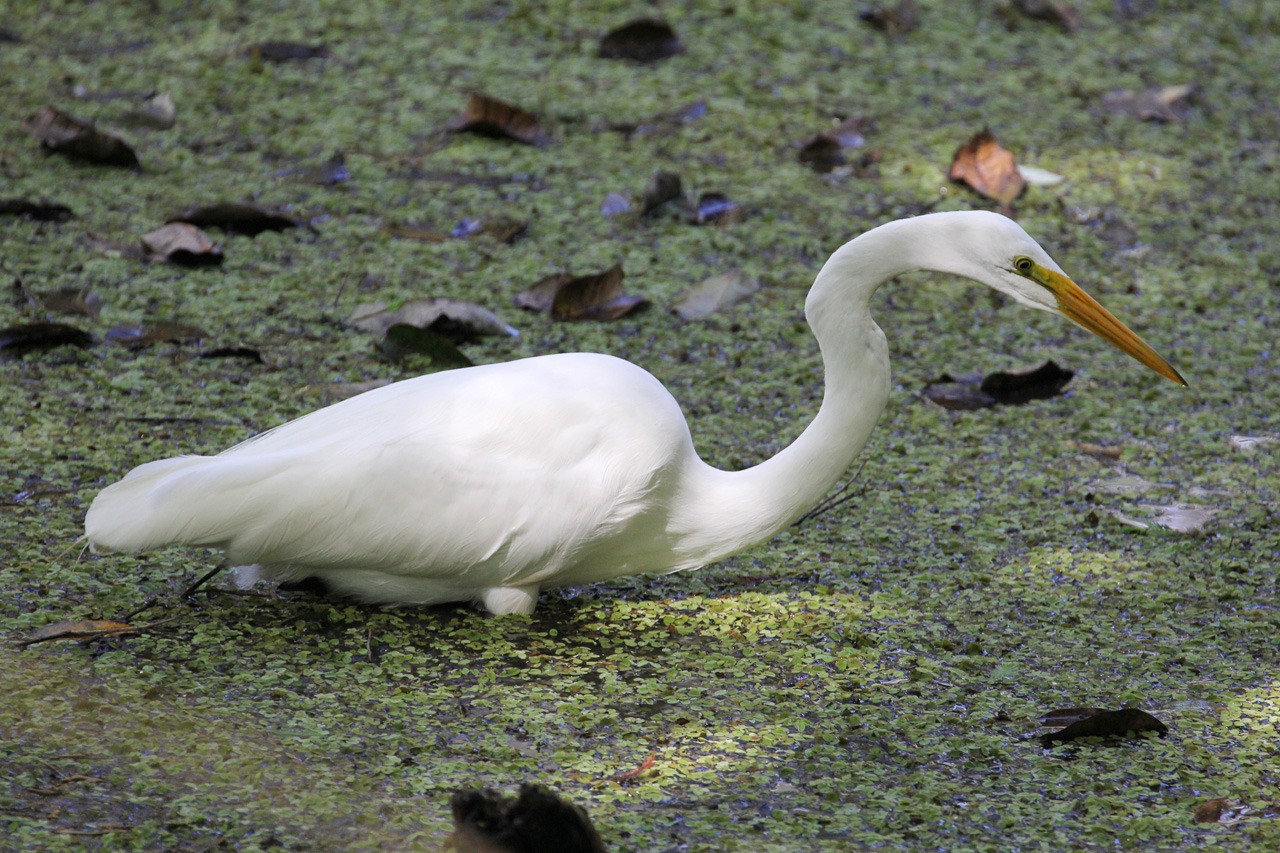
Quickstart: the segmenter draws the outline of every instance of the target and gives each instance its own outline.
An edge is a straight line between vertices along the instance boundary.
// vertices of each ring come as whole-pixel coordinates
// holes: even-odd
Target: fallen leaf
[[[1059,709],[1048,712],[1040,717],[1040,723],[1045,726],[1059,728],[1064,727],[1102,712],[1103,709],[1088,707],[1076,708]]]
[[[846,163],[844,149],[857,148],[865,144],[864,132],[868,122],[864,116],[852,116],[845,119],[838,125],[830,130],[816,134],[798,143],[800,162],[821,173],[826,173]]]
[[[1089,716],[1076,720],[1060,730],[1041,736],[1040,741],[1048,749],[1058,742],[1067,742],[1086,737],[1107,737],[1140,738],[1147,732],[1155,732],[1162,738],[1167,735],[1168,726],[1152,715],[1135,707],[1117,710],[1099,710]]]
[[[160,130],[171,129],[176,123],[176,106],[169,92],[160,92],[146,98],[138,105],[122,115],[119,120],[123,125]]]
[[[1248,808],[1227,798],[1219,797],[1192,806],[1193,818],[1198,823],[1217,823],[1223,820],[1225,816],[1237,813],[1243,808]]]
[[[1095,484],[1091,487],[1104,493],[1130,495],[1139,495],[1154,489],[1166,489],[1174,487],[1172,483],[1158,483],[1150,481],[1136,475],[1121,475],[1107,481]]]
[[[60,314],[72,314],[96,319],[100,314],[103,303],[101,296],[89,287],[68,287],[44,291],[30,291],[18,285],[26,300],[39,310]]]
[[[687,290],[678,300],[673,309],[680,318],[686,321],[700,319],[718,311],[723,310],[748,298],[760,289],[759,283],[736,270],[708,278]]]
[[[858,17],[865,23],[892,36],[904,35],[919,26],[919,9],[914,0],[902,0],[893,7],[877,4],[859,13]]]
[[[466,343],[482,336],[502,336],[519,337],[519,331],[505,323],[493,312],[481,306],[460,300],[442,297],[408,301],[392,312],[382,302],[358,306],[344,322],[348,326],[364,331],[379,334],[385,333],[392,325],[405,324],[430,329],[457,343]]]
[[[1177,122],[1183,119],[1183,108],[1187,100],[1194,92],[1194,84],[1183,84],[1171,86],[1155,87],[1143,91],[1115,90],[1102,96],[1102,106],[1110,112],[1146,121]]]
[[[984,377],[980,386],[982,392],[991,396],[1000,404],[1019,405],[1038,399],[1048,399],[1059,395],[1074,376],[1074,372],[1060,367],[1052,360],[1048,360],[1037,367],[1018,370],[995,372]]]
[[[612,781],[627,781],[636,779],[644,775],[654,768],[656,761],[656,753],[650,755],[634,768],[614,774],[611,778]]]
[[[1234,435],[1230,437],[1229,442],[1232,449],[1244,452],[1252,452],[1271,444],[1276,444],[1280,443],[1280,436],[1272,436],[1268,435],[1260,436],[1254,436]]]
[[[498,242],[510,244],[527,232],[528,222],[504,217],[497,217],[490,219],[467,217],[457,223],[450,231],[446,232],[411,224],[407,225],[388,225],[383,227],[383,232],[397,238],[410,239],[433,243],[444,242],[453,239],[465,239],[483,236],[490,236]]]
[[[664,21],[653,19],[636,19],[608,32],[600,41],[597,54],[603,59],[625,59],[643,63],[651,63],[683,53],[684,47],[672,27]]]
[[[119,136],[96,129],[91,122],[87,122],[49,106],[45,106],[28,118],[24,124],[25,129],[38,140],[45,150],[96,164],[140,168],[140,164],[132,148]]]
[[[584,809],[538,785],[522,785],[517,798],[506,798],[493,789],[467,790],[455,793],[450,802],[454,828],[444,845],[456,853],[513,853],[517,851],[556,851],[560,853],[605,853],[605,845]]]
[[[167,221],[186,223],[201,228],[216,228],[228,233],[253,237],[266,231],[280,231],[299,226],[299,222],[294,218],[258,205],[243,203],[217,203],[188,210],[172,217]]]
[[[1070,33],[1075,31],[1079,27],[1080,13],[1075,8],[1069,5],[1048,0],[1013,0],[1013,6],[1026,17],[1054,24],[1064,31]]]
[[[1158,513],[1154,520],[1155,524],[1178,532],[1191,533],[1202,532],[1207,523],[1221,511],[1216,509],[1194,505],[1174,504],[1155,507]]]
[[[24,199],[9,198],[0,200],[0,216],[15,216],[33,221],[46,222],[64,222],[71,219],[74,215],[70,208],[64,205],[46,201],[36,202]]]
[[[565,321],[611,320],[648,306],[648,300],[643,297],[625,294],[622,287],[624,273],[621,264],[599,273],[581,276],[557,275],[546,277],[514,298],[516,305],[527,310],[549,311],[554,320]]]
[[[507,139],[541,148],[551,143],[551,138],[543,129],[537,116],[523,109],[483,94],[472,91],[468,96],[464,113],[449,124],[447,129],[453,132],[468,132],[495,138]]]
[[[259,349],[242,346],[225,346],[202,351],[197,354],[196,358],[207,359],[216,359],[231,358],[248,360],[261,364],[266,364]]]
[[[136,635],[140,629],[127,623],[110,620],[95,620],[75,620],[55,622],[38,629],[20,642],[21,647],[25,647],[39,643],[54,641],[76,641]]]
[[[141,243],[148,258],[190,267],[219,265],[223,262],[222,248],[214,243],[207,235],[194,225],[184,222],[171,222],[142,236]]]
[[[312,45],[285,41],[268,41],[248,47],[246,52],[249,57],[256,60],[280,63],[287,62],[329,58],[331,54],[327,47],[322,44]]]
[[[472,366],[473,362],[463,353],[444,335],[429,329],[403,323],[397,323],[386,329],[383,339],[379,342],[378,347],[384,356],[393,362],[397,362],[412,354],[424,355],[430,358],[432,364],[442,369]]]
[[[993,406],[997,403],[994,398],[980,390],[976,382],[961,382],[952,380],[949,376],[944,375],[939,381],[926,386],[922,392],[925,398],[942,407],[951,410],[975,410]]]
[[[1017,167],[1012,153],[1001,147],[989,130],[984,128],[956,150],[948,175],[951,180],[965,183],[981,195],[995,200],[1007,208],[1025,190],[1025,182]]]
[[[745,215],[745,209],[741,208],[737,203],[721,193],[709,192],[700,195],[690,210],[691,219],[697,224],[729,225],[741,221]]]
[[[641,216],[647,216],[666,203],[683,198],[682,182],[678,174],[665,171],[658,171],[653,176],[643,192],[641,203]]]
[[[66,324],[49,322],[42,322],[11,326],[0,330],[0,356],[21,356],[33,351],[49,349],[67,345],[83,348],[89,348],[93,342],[92,336],[87,332]]]
[[[1115,446],[1095,444],[1073,440],[1068,440],[1068,445],[1079,452],[1102,459],[1115,460],[1121,457],[1123,450],[1122,446]]]
[[[192,326],[164,321],[154,321],[135,325],[122,325],[111,328],[106,334],[107,340],[130,349],[140,349],[161,342],[181,343],[201,340],[208,336],[200,329]]]

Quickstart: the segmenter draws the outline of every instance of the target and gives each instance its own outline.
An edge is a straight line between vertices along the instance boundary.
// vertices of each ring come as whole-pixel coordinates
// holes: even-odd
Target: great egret
[[[714,469],[699,458],[678,404],[653,375],[628,362],[604,354],[558,354],[425,375],[382,387],[286,423],[215,456],[182,456],[143,464],[100,493],[86,514],[86,538],[95,551],[141,552],[172,544],[223,548],[244,582],[318,577],[332,590],[371,603],[423,604],[476,598],[495,614],[531,612],[543,586],[579,584],[644,572],[675,572],[719,560],[775,535],[825,495],[864,445],[886,403],[891,377],[885,337],[870,315],[870,297],[883,282],[911,270],[931,270],[975,279],[1030,307],[1064,315],[1176,383],[1186,384],[1176,370],[1072,281],[1019,224],[991,212],[950,212],[890,222],[845,243],[822,267],[806,300],[806,316],[822,350],[826,388],[820,411],[794,443],[758,466],[735,472]]]

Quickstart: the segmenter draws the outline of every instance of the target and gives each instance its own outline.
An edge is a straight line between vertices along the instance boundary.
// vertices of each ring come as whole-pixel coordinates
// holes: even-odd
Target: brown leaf
[[[1017,167],[1012,153],[1001,147],[989,130],[983,129],[956,150],[949,172],[949,179],[965,183],[981,195],[997,201],[1006,208],[1025,190],[1025,182]]]
[[[560,321],[603,320],[616,319],[648,305],[648,299],[625,294],[622,287],[624,273],[620,264],[603,272],[584,276],[560,275],[548,276],[515,297],[515,304],[519,307],[535,311],[550,311],[553,318]]]
[[[142,236],[141,244],[149,259],[165,261],[185,266],[209,266],[221,264],[223,260],[222,248],[214,243],[207,235],[195,226],[185,222],[171,222]]]
[[[1061,730],[1044,735],[1039,739],[1046,748],[1052,747],[1055,742],[1066,742],[1085,737],[1140,737],[1146,732],[1155,731],[1159,737],[1165,737],[1169,728],[1158,719],[1147,712],[1134,708],[1113,710],[1102,710],[1071,723]]]
[[[709,109],[708,102],[704,99],[699,99],[671,111],[655,115],[637,122],[625,122],[612,124],[612,128],[621,132],[632,138],[652,138],[668,136],[706,116]]]
[[[21,288],[27,299],[38,309],[52,313],[80,315],[95,319],[100,315],[103,302],[99,294],[88,287],[67,287],[54,290],[32,292]]]
[[[183,222],[202,228],[216,228],[225,232],[253,237],[265,231],[280,231],[299,226],[299,221],[289,216],[258,205],[245,203],[219,203],[191,209],[170,218],[168,222]]]
[[[256,60],[280,63],[286,62],[328,58],[331,54],[327,47],[322,44],[310,45],[286,41],[268,41],[248,47],[246,52],[249,57]]]
[[[831,129],[814,135],[800,142],[799,161],[821,173],[825,173],[845,164],[844,149],[857,148],[865,144],[864,132],[868,124],[864,116],[852,116],[845,119],[838,125]]]
[[[1062,728],[1080,720],[1086,719],[1102,712],[1103,709],[1088,707],[1076,708],[1059,709],[1048,712],[1040,717],[1041,724],[1050,727]]]
[[[650,755],[637,766],[629,770],[620,772],[610,778],[614,781],[626,781],[636,779],[644,775],[654,768],[656,761],[656,753]]]
[[[1019,405],[1038,399],[1046,399],[1058,396],[1074,376],[1074,372],[1060,367],[1052,360],[1047,360],[1043,365],[1019,370],[995,372],[984,377],[979,389],[994,398],[997,403]]]
[[[1026,17],[1055,24],[1065,32],[1072,33],[1078,28],[1080,20],[1080,12],[1072,6],[1050,0],[1013,0],[1013,6]]]
[[[433,243],[445,242],[451,239],[465,239],[484,236],[489,236],[501,243],[511,244],[527,232],[528,222],[507,217],[499,216],[489,219],[468,217],[463,219],[449,231],[445,232],[416,225],[388,225],[383,227],[383,232],[395,237]]]
[[[91,122],[87,122],[49,106],[45,106],[28,118],[24,124],[25,129],[38,140],[45,150],[96,164],[140,168],[140,164],[132,148],[119,136],[96,129]]]
[[[0,199],[0,216],[15,216],[33,221],[46,222],[64,222],[75,216],[69,207],[48,201],[34,202],[26,199],[12,198]]]
[[[608,59],[626,59],[644,63],[656,62],[679,54],[685,49],[672,27],[664,21],[652,19],[636,19],[615,29],[603,36],[599,44],[598,56]]]
[[[1115,460],[1121,457],[1123,450],[1122,446],[1102,445],[1073,440],[1069,440],[1068,445],[1079,452],[1102,459]]]
[[[641,207],[641,216],[647,216],[663,205],[670,201],[682,199],[683,195],[682,183],[679,175],[671,172],[659,171],[653,175],[642,196]]]
[[[1191,84],[1157,87],[1138,92],[1127,90],[1115,90],[1102,96],[1103,107],[1110,112],[1146,121],[1169,122],[1177,122],[1183,119],[1183,108],[1187,100],[1194,92],[1195,87]]]
[[[21,356],[34,351],[54,348],[67,345],[88,349],[94,341],[89,333],[69,325],[60,323],[42,322],[11,326],[0,330],[0,356]]]
[[[464,113],[449,124],[448,129],[452,132],[468,132],[495,138],[507,139],[537,147],[544,147],[552,141],[541,126],[538,117],[532,113],[510,104],[480,93],[472,92],[468,96]]]
[[[114,327],[106,333],[107,340],[130,349],[138,349],[162,342],[180,343],[200,340],[207,337],[206,333],[196,327],[175,323],[160,321],[144,323],[140,325],[123,325]]]
[[[922,392],[926,399],[944,408],[951,410],[976,410],[996,405],[995,399],[980,390],[976,382],[959,382],[944,374],[939,381],[926,386]]]
[[[748,298],[760,289],[759,283],[736,270],[708,278],[687,290],[679,299],[672,310],[682,319],[688,321],[702,318],[732,306]]]
[[[444,335],[431,329],[403,323],[396,323],[387,328],[382,339],[378,344],[379,351],[392,362],[399,362],[410,354],[426,355],[436,367],[443,369],[472,366],[472,360],[459,350],[455,344]]]
[[[493,789],[467,790],[456,792],[450,800],[454,831],[445,842],[445,848],[460,853],[510,853],[514,851],[533,851],[554,850],[558,853],[605,853],[605,845],[584,809],[538,785],[522,785],[517,798],[506,798]]]
[[[518,337],[519,332],[505,323],[493,312],[479,305],[451,298],[439,297],[407,301],[393,312],[380,303],[360,306],[344,321],[346,325],[368,332],[384,333],[393,325],[400,323],[431,329],[456,343],[466,343],[485,335]]]
[[[919,26],[919,9],[914,0],[901,0],[894,6],[890,7],[877,4],[859,13],[860,20],[892,36],[904,35]]]
[[[352,175],[346,164],[344,152],[336,151],[330,158],[320,165],[285,171],[277,174],[290,177],[301,182],[323,186],[335,186],[351,179]]]
[[[1239,823],[1241,819],[1253,811],[1249,806],[1224,797],[1217,797],[1192,806],[1193,818],[1198,823],[1222,823],[1228,825]]]
[[[700,195],[690,211],[690,216],[695,223],[700,225],[711,224],[723,226],[740,222],[745,216],[745,209],[723,194],[715,192],[708,192]]]
[[[74,641],[134,635],[140,632],[138,628],[127,623],[110,620],[79,620],[61,621],[49,624],[37,630],[19,643],[24,647],[43,642],[56,641]]]

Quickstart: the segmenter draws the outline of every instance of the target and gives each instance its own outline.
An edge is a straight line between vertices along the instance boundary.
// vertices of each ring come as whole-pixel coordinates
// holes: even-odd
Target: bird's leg
[[[481,601],[487,610],[496,615],[517,614],[529,614],[533,612],[537,602],[539,588],[537,584],[528,586],[496,587],[486,589],[480,594]]]

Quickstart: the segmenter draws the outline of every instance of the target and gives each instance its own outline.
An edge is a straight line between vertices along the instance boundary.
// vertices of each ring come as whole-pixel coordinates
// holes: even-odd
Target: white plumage
[[[719,471],[699,460],[678,404],[653,376],[633,364],[602,354],[559,354],[432,374],[395,383],[309,414],[211,457],[185,456],[143,464],[98,495],[86,516],[86,536],[94,551],[140,552],[175,544],[223,548],[243,580],[318,577],[334,590],[368,602],[420,604],[477,598],[494,613],[531,612],[541,586],[583,583],[643,572],[668,572],[705,565],[769,538],[817,502],[830,489],[865,443],[886,401],[889,385],[888,347],[869,313],[869,299],[880,283],[904,271],[930,269],[976,279],[1030,306],[1069,316],[1176,382],[1182,378],[1127,328],[1081,292],[1020,226],[994,213],[971,212],[930,215],[880,226],[840,248],[819,272],[805,308],[823,354],[827,386],[820,412],[796,442],[763,464],[738,472]]]

